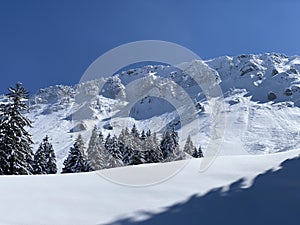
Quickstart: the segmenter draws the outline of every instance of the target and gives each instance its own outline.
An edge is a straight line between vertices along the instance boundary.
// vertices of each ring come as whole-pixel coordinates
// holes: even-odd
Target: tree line
[[[73,145],[70,149],[68,155],[63,164],[62,173],[70,173],[85,172],[109,168],[147,163],[167,162],[184,159],[188,157],[192,157],[199,158],[204,156],[200,146],[198,149],[194,145],[189,135],[182,152],[179,148],[179,140],[178,133],[174,130],[166,130],[159,141],[157,134],[150,130],[139,133],[135,124],[131,129],[127,128],[123,128],[119,136],[108,134],[105,138],[95,125],[86,150],[85,145],[81,135],[78,135]],[[31,146],[33,143],[31,136],[25,128],[31,127],[32,122],[22,113],[29,110],[26,102],[29,98],[29,92],[23,87],[21,83],[17,83],[15,87],[11,87],[7,95],[8,101],[0,105],[0,175],[7,175],[42,174],[53,174],[57,173],[57,169],[55,152],[48,136],[43,139],[37,151],[33,153]]]
[[[193,143],[189,135],[187,139],[183,151],[180,151],[178,142],[179,140],[178,133],[174,130],[166,130],[159,141],[157,134],[153,133],[149,129],[147,132],[143,131],[139,133],[135,124],[130,131],[127,127],[122,129],[119,136],[109,134],[104,138],[102,132],[95,126],[92,133],[86,150],[81,135],[79,135],[70,150],[67,158],[64,162],[62,173],[68,173],[85,172],[110,168],[148,163],[168,162],[185,159],[190,157],[199,158],[203,157],[202,147],[196,148]]]

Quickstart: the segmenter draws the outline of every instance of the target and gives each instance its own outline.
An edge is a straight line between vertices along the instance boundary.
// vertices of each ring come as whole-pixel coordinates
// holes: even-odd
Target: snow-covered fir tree
[[[120,161],[122,160],[122,154],[120,150],[120,146],[118,142],[118,138],[114,135],[112,139],[111,152],[113,156],[116,160]],[[123,164],[121,162],[119,163]]]
[[[139,136],[139,135],[136,125],[134,124],[131,130],[131,133],[134,137],[138,138]]]
[[[57,174],[56,158],[54,150],[52,145],[49,141],[49,139],[47,135],[43,140],[38,149],[35,153],[34,156],[34,166],[33,166],[35,175],[36,174]]]
[[[109,132],[107,136],[106,135],[105,143],[105,147],[109,152],[111,150],[112,140],[111,135]]]
[[[49,139],[47,135],[43,140],[43,143],[45,151],[45,155],[47,163],[47,174],[56,174],[57,172],[56,157],[55,152],[52,145],[49,141]]]
[[[179,138],[178,131],[177,133],[174,129],[171,131],[171,135],[174,143],[175,148],[174,149],[174,157],[176,157],[172,160],[180,160],[185,159],[184,152],[180,150],[179,143]]]
[[[197,151],[197,149],[194,145],[191,139],[190,135],[188,135],[183,151],[189,155],[190,156],[192,156],[195,151]]]
[[[122,160],[124,165],[131,165],[132,163],[133,154],[133,150],[134,149],[130,148],[130,146],[125,146],[122,152]]]
[[[133,150],[137,150],[141,151],[143,147],[142,144],[143,146],[143,139],[142,141],[141,136],[135,124],[134,124],[131,130],[131,134],[130,132],[129,137],[130,145],[131,145]],[[140,156],[143,157],[143,154],[139,153]]]
[[[105,147],[104,142],[104,137],[101,131],[100,131],[99,135],[99,139],[98,140],[99,144],[98,149],[100,153],[99,163],[98,164],[97,163],[98,167],[97,169],[101,169],[110,168],[110,161],[114,159],[113,158],[112,156]]]
[[[136,165],[141,164],[143,163],[141,153],[142,152],[136,149],[132,151],[134,152],[133,153],[130,164],[128,165]]]
[[[159,157],[158,152],[159,154],[159,148],[157,142],[156,133],[152,136],[151,132],[152,131],[148,130],[145,136],[144,130],[141,134],[141,155],[143,163],[150,163],[159,162]]]
[[[149,137],[151,136],[151,130],[149,128],[147,132],[146,131],[146,136]]]
[[[91,170],[86,162],[86,158],[84,154],[84,144],[81,135],[78,135],[78,136],[74,144],[70,149],[69,153],[66,160],[65,160],[63,164],[64,166],[62,170],[62,173],[72,173],[87,172]]]
[[[89,166],[90,166],[92,170],[97,170],[102,168],[101,164],[100,166],[101,160],[101,144],[103,145],[100,140],[101,136],[102,135],[98,135],[97,127],[95,126],[94,126],[89,142],[87,150],[87,162]]]
[[[196,158],[203,158],[204,157],[201,146],[200,145],[198,149],[196,148],[194,148],[194,150],[192,154],[193,157]]]
[[[21,83],[17,83],[15,87],[10,87],[9,92],[6,96],[8,97],[8,103],[1,105],[0,110],[0,174],[14,175],[33,174],[33,153],[31,147],[32,141],[31,136],[25,128],[31,126],[31,121],[21,113],[28,111],[28,107],[25,102],[29,99],[29,94],[27,90],[23,87]]]
[[[106,149],[108,153],[107,164],[107,168],[111,168],[118,167],[123,165],[122,159],[122,155],[119,149],[117,138],[116,136],[111,137],[110,133],[109,133],[106,138],[105,145],[105,149]]]
[[[146,141],[146,137],[147,137],[144,130],[141,132],[141,134],[140,139],[144,141],[145,139]]]
[[[149,136],[149,141],[148,143],[150,151],[150,162],[154,163],[163,162],[163,156],[162,152],[158,143],[157,134],[154,132],[153,134]]]
[[[169,131],[167,128],[166,130],[163,134],[162,139],[160,144],[160,148],[162,152],[164,162],[168,162],[176,160],[177,160],[178,156],[179,149],[178,140],[178,134],[173,130],[174,131]]]
[[[151,161],[151,159],[150,154],[151,154],[150,150],[150,146],[148,145],[148,141],[149,141],[144,131],[145,130],[142,130],[139,140],[137,140],[138,142],[137,148],[136,149],[140,151],[139,155],[142,163],[150,163]]]
[[[133,156],[133,147],[131,143],[129,131],[127,127],[124,130],[123,128],[119,136],[118,140],[119,146],[122,156],[122,161],[124,165],[131,165],[131,161]]]
[[[34,157],[34,164],[33,166],[34,174],[47,174],[47,163],[45,154],[43,146],[43,144],[41,143],[37,151],[35,152]]]

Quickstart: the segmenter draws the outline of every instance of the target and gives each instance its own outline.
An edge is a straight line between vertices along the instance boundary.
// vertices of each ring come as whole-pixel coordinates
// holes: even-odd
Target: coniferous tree
[[[57,172],[56,157],[55,152],[51,143],[49,142],[48,137],[49,136],[46,136],[43,141],[45,151],[45,155],[47,163],[47,174],[56,174]]]
[[[151,134],[151,132],[152,131],[148,130],[145,136],[144,130],[141,135],[141,155],[143,163],[151,163],[155,162],[154,157],[155,151],[157,147],[157,143],[152,142],[154,141],[154,140]]]
[[[133,150],[133,154],[132,156],[131,163],[128,165],[136,165],[141,164],[143,163],[141,157],[142,159],[141,154],[142,153],[138,150]]]
[[[97,167],[98,166],[96,169],[98,170],[108,168],[110,167],[110,163],[109,163],[112,157],[111,155],[105,147],[104,142],[104,137],[101,131],[100,130],[98,141],[98,148],[100,156],[99,159],[99,163],[97,163]]]
[[[142,142],[140,138],[140,135],[135,124],[134,124],[131,130],[131,133],[129,135],[129,139],[128,137],[130,144],[131,148],[132,146],[133,151],[139,150],[139,152],[142,148]],[[143,156],[140,153],[137,155]]]
[[[124,165],[132,165],[133,151],[133,149],[129,146],[125,146],[123,151],[122,154],[122,160]]]
[[[177,135],[173,133],[173,131],[171,132],[167,129],[164,133],[160,144],[160,148],[162,152],[163,158],[164,161],[168,162],[173,161],[177,159],[177,155],[176,154],[178,151],[178,141],[176,136]]]
[[[128,128],[126,127],[124,130],[123,128],[119,136],[118,140],[120,151],[122,155],[122,161],[124,165],[130,165],[131,163],[132,158],[133,154],[133,149],[131,145],[130,138],[130,136]]]
[[[98,137],[100,142],[103,143],[104,137],[103,133],[100,131],[98,136],[100,137]]]
[[[195,152],[195,148],[197,152],[197,150],[194,145],[191,139],[190,135],[188,135],[184,148],[184,149],[183,151],[189,155],[190,156],[192,156]]]
[[[118,142],[118,138],[115,136],[114,135],[112,139],[111,152],[113,156],[118,162],[118,164],[122,165],[122,155],[120,150],[120,146]]]
[[[89,142],[87,150],[87,162],[89,166],[90,166],[92,170],[96,170],[100,169],[100,165],[99,165],[101,160],[100,149],[100,137],[97,132],[97,128],[98,127],[94,126]]]
[[[185,158],[184,156],[184,152],[180,151],[179,144],[179,140],[178,131],[177,133],[174,129],[171,131],[171,135],[174,143],[174,149],[173,154],[174,158],[172,159],[173,161],[177,160],[181,160]]]
[[[74,144],[70,149],[67,159],[65,160],[63,164],[64,166],[62,170],[62,173],[71,173],[88,172],[89,170],[89,168],[86,162],[84,152],[84,144],[81,135],[79,135],[76,140]]]
[[[47,165],[46,158],[42,143],[41,143],[37,151],[35,152],[34,157],[34,164],[33,166],[34,174],[47,174]]]
[[[196,149],[195,147],[192,155],[194,158],[200,158],[204,157],[201,147],[200,145],[197,151],[197,147]]]
[[[157,134],[154,132],[152,136],[151,135],[149,143],[150,153],[150,157],[151,157],[150,161],[153,163],[163,162],[163,155],[159,145],[158,144]]]
[[[146,131],[146,136],[149,137],[151,136],[151,130],[149,128],[147,132]]]
[[[55,153],[53,147],[51,143],[49,143],[48,136],[46,136],[43,140],[38,149],[34,155],[34,166],[33,166],[35,175],[36,174],[56,174],[57,172],[56,160]]]
[[[143,141],[145,141],[147,136],[146,135],[144,131],[144,129],[141,134],[140,140],[141,139]]]
[[[203,158],[204,156],[201,146],[199,146],[198,151],[198,158]]]
[[[142,164],[143,163],[149,163],[151,162],[150,151],[151,150],[149,144],[148,146],[149,139],[146,135],[144,130],[142,130],[139,140],[137,140],[138,143],[136,147],[137,150],[141,152],[139,153]]]
[[[106,151],[107,149],[108,155],[107,164],[107,168],[111,168],[118,167],[123,165],[122,160],[121,162],[122,157],[121,153],[119,151],[117,139],[115,136],[113,138],[109,133],[107,137],[106,136],[105,147]]]
[[[139,134],[135,124],[134,124],[131,130],[131,134],[135,137],[138,138],[139,136]]]
[[[8,97],[8,103],[1,106],[0,125],[0,174],[13,174],[17,175],[26,174],[33,174],[33,153],[31,147],[32,141],[31,136],[25,128],[27,127],[31,127],[31,121],[21,113],[28,111],[28,107],[25,102],[29,99],[29,94],[27,90],[23,87],[21,83],[17,83],[15,87],[9,88],[9,92],[6,96]]]
[[[111,148],[112,142],[111,134],[109,132],[107,136],[106,135],[105,144],[105,148],[110,152],[111,152]]]

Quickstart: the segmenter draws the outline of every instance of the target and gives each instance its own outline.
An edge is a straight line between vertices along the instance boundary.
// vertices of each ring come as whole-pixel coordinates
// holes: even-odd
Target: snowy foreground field
[[[204,172],[199,171],[201,159],[193,159],[189,161],[181,161],[163,164],[117,168],[104,171],[100,174],[95,172],[78,174],[30,176],[0,176],[0,224],[45,225],[130,224],[222,224],[298,224],[300,217],[300,185],[299,172],[300,162],[298,158],[300,150],[293,150],[286,152],[264,155],[222,156],[216,158],[213,164]],[[182,168],[177,174],[162,182],[151,185],[139,187],[117,184],[108,180],[107,178],[120,182],[130,182],[137,185],[145,180],[145,175],[154,179],[158,178],[160,171],[172,170],[178,166]]]

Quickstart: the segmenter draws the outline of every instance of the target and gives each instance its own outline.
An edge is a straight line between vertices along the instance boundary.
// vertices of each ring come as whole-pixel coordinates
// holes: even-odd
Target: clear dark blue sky
[[[5,93],[8,86],[20,81],[33,93],[40,88],[56,84],[73,84],[77,83],[85,70],[96,58],[105,52],[121,44],[139,40],[156,39],[174,42],[189,48],[204,59],[224,55],[234,55],[246,53],[280,52],[289,55],[300,55],[300,1],[295,0],[185,0],[54,0],[0,0],[0,93]]]

